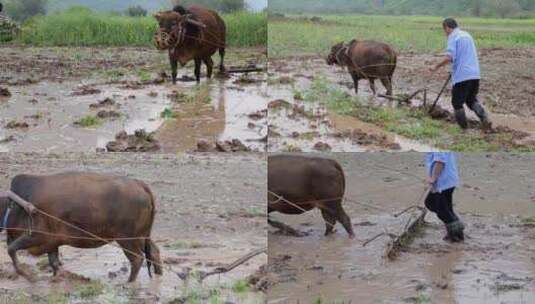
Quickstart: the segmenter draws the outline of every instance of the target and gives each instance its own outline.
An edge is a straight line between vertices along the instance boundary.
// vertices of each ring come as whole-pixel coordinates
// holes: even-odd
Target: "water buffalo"
[[[392,96],[392,77],[396,67],[397,61],[397,56],[394,50],[388,45],[384,43],[373,41],[364,41],[352,40],[349,44],[339,43],[333,46],[330,53],[327,58],[327,64],[331,65],[335,64],[341,66],[346,66],[354,82],[355,91],[358,95],[358,81],[361,79],[369,79],[370,87],[374,95],[376,94],[375,83],[375,79],[379,78],[384,86],[387,90],[387,95]]]
[[[337,221],[341,223],[352,239],[354,234],[350,218],[345,212],[342,205],[345,189],[345,179],[343,170],[336,160],[312,156],[281,154],[268,157],[268,214],[275,211],[285,214],[301,214],[314,208],[319,208],[326,223],[325,236],[334,232],[333,228]]]
[[[135,281],[144,259],[147,258],[147,266],[150,276],[152,265],[156,274],[161,275],[162,271],[159,250],[150,237],[155,214],[155,203],[152,193],[146,184],[140,181],[123,177],[114,177],[90,173],[70,172],[47,176],[19,175],[14,177],[11,183],[11,191],[24,200],[33,204],[37,209],[109,241],[116,240],[131,263],[129,282]],[[109,243],[94,239],[88,234],[37,211],[33,215],[30,222],[27,211],[5,197],[0,199],[0,215],[7,234],[8,253],[12,260],[16,272],[31,281],[32,277],[20,269],[17,257],[17,251],[24,250],[35,256],[48,254],[49,263],[55,276],[59,269],[59,246],[66,245],[79,248],[96,248]],[[26,232],[30,224],[32,233]]]
[[[201,63],[204,62],[207,67],[207,77],[211,78],[214,64],[211,57],[215,52],[219,50],[220,60],[219,68],[221,72],[225,72],[224,62],[226,38],[226,27],[222,18],[214,11],[198,6],[192,6],[187,9],[181,6],[175,6],[173,10],[160,12],[154,15],[159,24],[159,32],[156,32],[154,41],[157,48],[161,50],[168,50],[170,62],[172,70],[172,79],[174,84],[176,83],[177,69],[177,61],[183,66],[193,59],[195,63],[195,73],[196,81],[200,82]]]

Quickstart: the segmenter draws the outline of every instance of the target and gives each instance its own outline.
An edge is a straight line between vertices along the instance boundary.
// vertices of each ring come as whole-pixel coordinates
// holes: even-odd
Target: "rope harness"
[[[199,36],[195,36],[187,33],[187,29],[185,25],[187,21],[185,21],[180,24],[173,27],[170,33],[164,30],[160,29],[155,33],[153,38],[153,42],[157,49],[162,50],[170,49],[171,50],[175,50],[185,42],[186,38],[192,39],[196,42],[202,42],[213,46],[219,48],[223,48],[227,46],[223,43],[219,43],[210,41],[205,39],[205,34],[216,40],[220,40],[215,33],[209,31],[202,27],[199,27]]]

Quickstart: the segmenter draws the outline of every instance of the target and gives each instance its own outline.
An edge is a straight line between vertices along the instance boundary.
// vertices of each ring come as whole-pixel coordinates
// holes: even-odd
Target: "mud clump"
[[[8,122],[5,127],[7,129],[25,129],[29,128],[29,124],[26,122],[21,122],[13,120],[9,122]]]
[[[250,152],[251,149],[244,145],[240,140],[236,139],[229,140],[225,141],[216,141],[214,144],[204,139],[202,139],[197,142],[197,149],[193,152],[221,152],[225,153],[236,152]]]
[[[108,111],[104,110],[102,110],[98,112],[96,116],[101,119],[117,118],[121,116],[121,113],[112,110]]]
[[[105,107],[109,107],[115,105],[116,103],[114,100],[108,97],[103,100],[99,101],[96,103],[91,104],[88,106],[92,109],[95,109]]]
[[[148,133],[142,129],[140,130],[136,130],[134,134],[129,135],[124,131],[119,132],[116,136],[115,141],[109,142],[106,146],[107,152],[155,152],[160,150],[160,145],[158,141],[154,138],[153,133]]]
[[[101,90],[88,86],[82,86],[77,90],[72,92],[71,95],[72,96],[78,96],[93,95],[101,93]]]
[[[340,132],[333,134],[334,137],[341,138],[350,138],[353,143],[363,146],[369,146],[373,145],[381,147],[392,150],[401,150],[402,148],[400,144],[390,141],[386,135],[382,134],[369,134],[359,129],[355,129],[353,130],[348,130]]]
[[[283,108],[287,108],[287,109],[291,107],[291,104],[287,101],[282,99],[278,99],[270,102],[269,101],[268,108],[272,109]]]
[[[330,145],[326,143],[322,142],[318,142],[314,145],[313,149],[318,151],[325,152],[330,152],[332,149]]]
[[[265,110],[260,110],[249,114],[248,117],[253,120],[259,120],[266,117],[267,115],[267,109],[263,109]]]
[[[0,86],[0,97],[11,97],[11,92],[6,88],[1,88]]]
[[[276,275],[272,274],[267,271],[269,265],[262,265],[258,270],[247,278],[248,284],[256,291],[260,291],[266,293],[270,287],[276,284],[277,280]]]

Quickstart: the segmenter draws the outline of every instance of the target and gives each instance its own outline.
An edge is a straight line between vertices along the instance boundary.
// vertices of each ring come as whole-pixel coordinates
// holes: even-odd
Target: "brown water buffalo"
[[[27,211],[5,198],[0,198],[0,215],[7,234],[8,253],[12,260],[16,272],[33,282],[33,278],[20,269],[17,257],[17,251],[24,250],[35,256],[48,254],[49,262],[55,276],[59,269],[59,246],[66,245],[79,248],[96,248],[116,240],[131,263],[129,282],[135,281],[144,259],[147,258],[147,266],[150,276],[152,265],[155,273],[161,275],[162,271],[159,250],[150,237],[155,215],[155,204],[153,195],[147,185],[139,180],[88,173],[71,172],[46,176],[20,175],[14,177],[11,183],[11,191],[24,200],[33,204],[37,209],[109,241],[96,240],[90,235],[55,219],[44,215],[39,211],[34,212],[30,223]],[[31,234],[26,231],[31,223]]]
[[[352,239],[354,234],[350,218],[345,212],[342,205],[345,189],[345,179],[343,170],[336,160],[312,156],[282,154],[268,157],[268,214],[275,211],[285,214],[301,214],[315,208],[319,208],[326,223],[325,236],[334,232],[333,228],[337,221],[341,223]]]
[[[387,95],[392,96],[392,77],[396,67],[397,61],[397,56],[394,50],[387,44],[374,41],[364,41],[352,40],[349,44],[339,43],[332,47],[331,52],[327,58],[327,64],[332,65],[334,64],[347,67],[349,72],[353,79],[356,93],[358,94],[358,81],[361,79],[369,79],[370,87],[374,95],[376,94],[375,83],[375,79],[380,79],[382,83],[387,90]]]
[[[207,77],[211,79],[214,62],[211,57],[215,52],[219,50],[220,60],[219,68],[221,72],[225,71],[224,63],[226,39],[226,27],[222,18],[214,11],[198,6],[192,6],[187,9],[181,6],[175,6],[174,10],[159,12],[154,15],[159,24],[159,32],[155,34],[155,44],[158,49],[163,50],[168,50],[170,62],[172,70],[172,79],[174,84],[176,83],[177,67],[178,62],[183,66],[193,59],[195,63],[195,73],[196,81],[200,83],[200,74],[202,61],[207,67]]]

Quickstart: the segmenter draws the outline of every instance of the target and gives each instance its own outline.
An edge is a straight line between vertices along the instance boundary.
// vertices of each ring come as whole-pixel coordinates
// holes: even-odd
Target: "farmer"
[[[455,111],[455,117],[458,124],[463,130],[468,128],[468,124],[464,107],[464,103],[478,116],[484,129],[491,129],[491,123],[485,110],[478,100],[477,95],[479,90],[480,76],[480,70],[477,52],[475,44],[470,34],[460,29],[456,21],[451,18],[447,18],[442,22],[443,29],[447,36],[447,51],[443,60],[430,69],[435,72],[446,64],[452,63],[452,79],[453,83],[452,96],[452,104]]]
[[[452,199],[453,193],[459,183],[459,179],[456,158],[455,154],[451,152],[428,152],[425,157],[425,161],[428,177],[428,184],[431,189],[425,201],[426,208],[435,213],[438,217],[446,226],[447,233],[444,240],[452,242],[459,242],[464,240],[464,225],[454,211]]]

